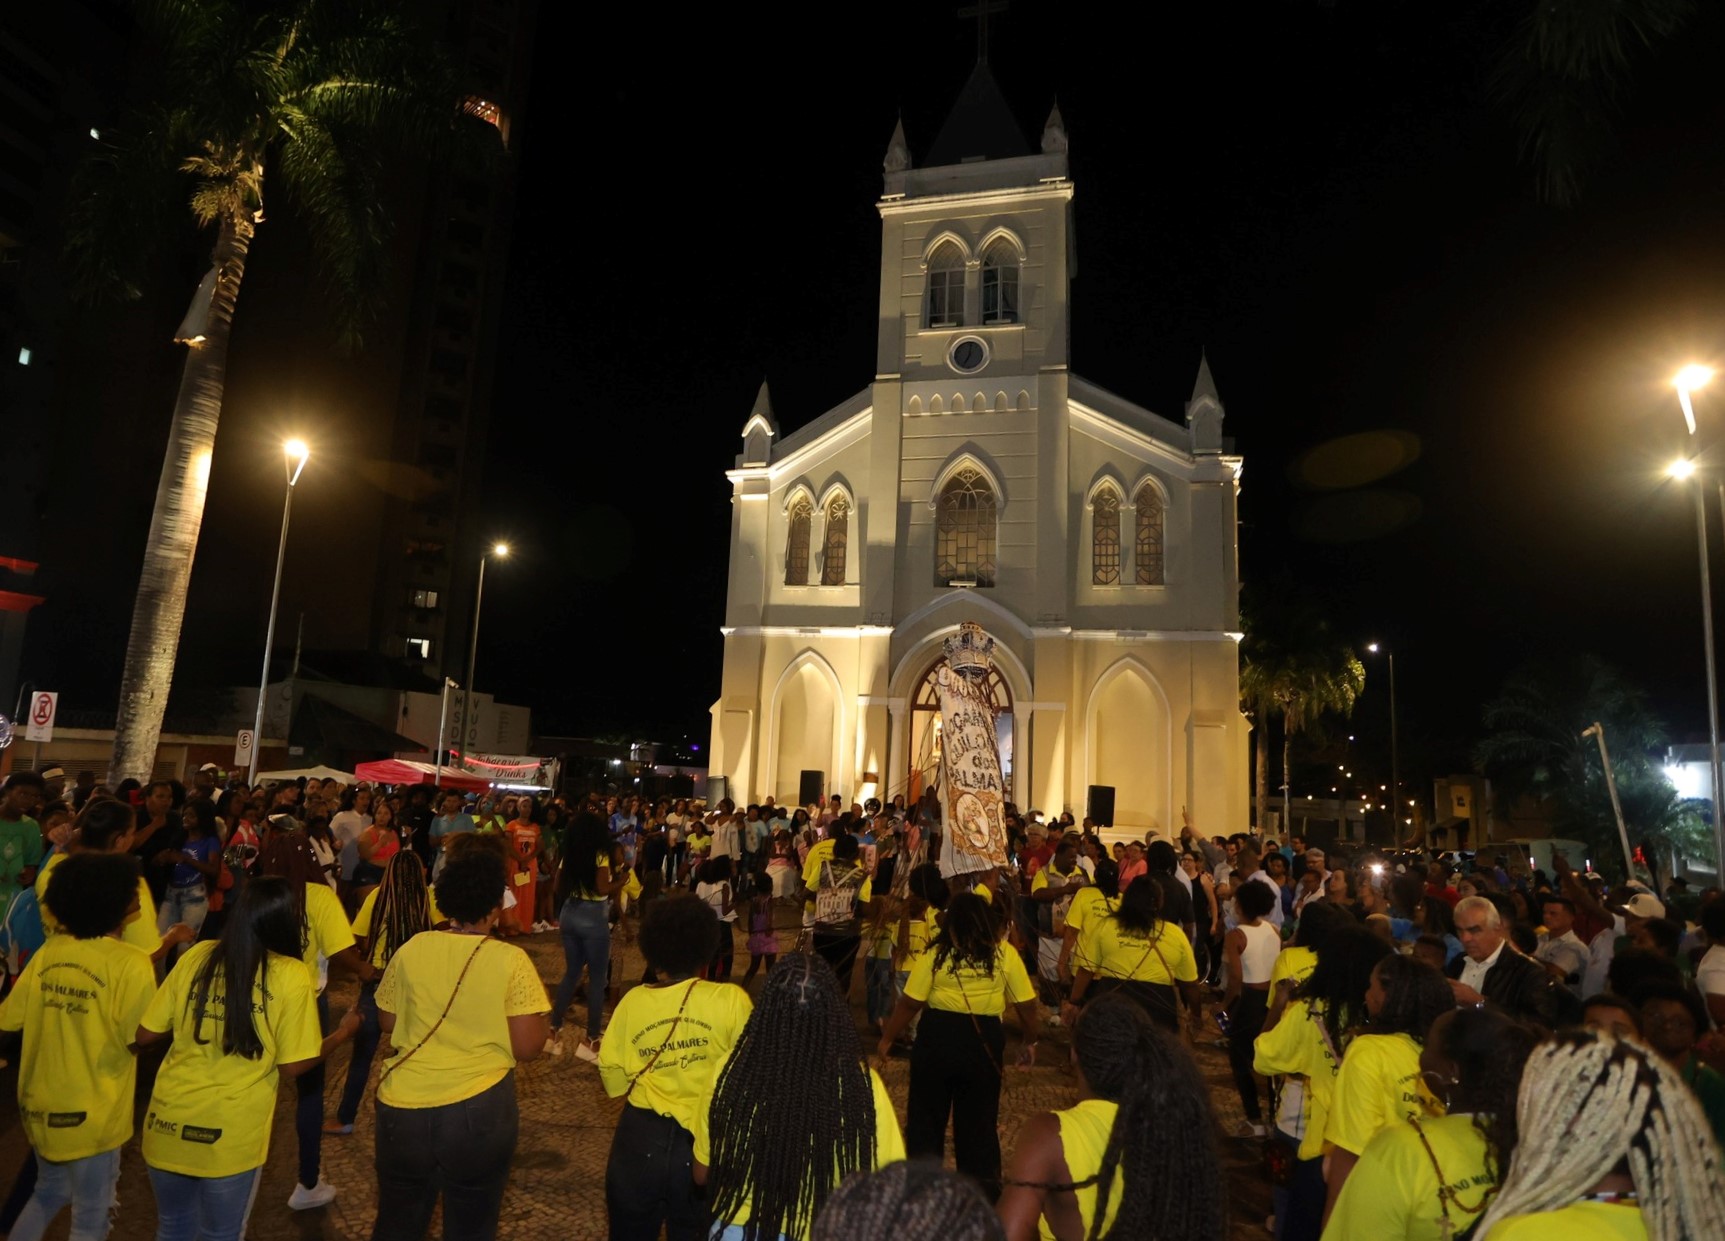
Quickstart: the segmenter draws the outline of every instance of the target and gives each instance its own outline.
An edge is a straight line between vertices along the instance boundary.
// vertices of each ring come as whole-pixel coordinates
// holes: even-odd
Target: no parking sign
[[[26,739],[35,742],[52,742],[54,722],[57,710],[58,692],[37,691],[31,695],[26,724]]]

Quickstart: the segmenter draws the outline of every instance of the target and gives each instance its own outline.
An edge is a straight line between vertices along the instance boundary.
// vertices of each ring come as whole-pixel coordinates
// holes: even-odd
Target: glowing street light
[[[1721,794],[1725,789],[1725,775],[1721,769],[1716,661],[1714,640],[1704,492],[1696,476],[1696,462],[1689,458],[1678,458],[1667,469],[1668,476],[1679,481],[1693,480],[1693,488],[1699,558],[1699,574],[1703,619],[1705,666],[1707,685],[1710,737],[1709,750],[1716,857],[1725,860],[1725,823],[1720,822]],[[1686,414],[1690,411],[1685,391],[1684,404]]]
[[[273,647],[294,492],[298,480],[309,458],[310,450],[304,439],[294,438],[283,443],[287,485],[270,607],[268,617],[259,692],[254,719],[253,738],[247,784],[255,788],[260,758],[269,673]]]
[[[481,556],[477,578],[474,609],[471,630],[469,659],[466,682],[463,688],[462,717],[462,750],[465,755],[478,738],[470,713],[471,692],[474,681],[480,613],[486,562],[489,557],[507,559],[511,553],[510,545],[503,541],[496,541],[490,547],[488,553]]]
[[[1694,475],[1696,467],[1694,460],[1687,458],[1677,458],[1667,468],[1668,477],[1680,481],[1689,479]]]
[[[1693,436],[1697,431],[1697,424],[1692,404],[1691,393],[1707,385],[1715,375],[1713,369],[1702,364],[1691,364],[1684,367],[1678,372],[1673,381],[1678,393],[1681,408],[1685,418],[1689,434]]]

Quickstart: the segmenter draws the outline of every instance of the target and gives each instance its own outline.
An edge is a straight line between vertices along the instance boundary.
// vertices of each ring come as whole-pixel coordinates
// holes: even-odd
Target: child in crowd
[[[773,893],[766,862],[763,858],[756,872],[756,880],[749,904],[749,932],[747,946],[751,959],[741,984],[745,988],[763,966],[770,972],[777,960],[779,945],[773,922]]]

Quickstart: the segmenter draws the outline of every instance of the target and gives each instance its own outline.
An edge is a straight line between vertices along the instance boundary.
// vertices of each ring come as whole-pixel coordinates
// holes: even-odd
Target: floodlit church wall
[[[776,479],[764,502],[767,514],[762,535],[765,546],[757,556],[766,567],[764,586],[766,610],[764,623],[786,625],[853,623],[860,603],[870,476],[870,445],[866,433],[830,454]],[[842,497],[847,511],[848,531],[845,548],[845,584],[823,585],[828,512],[835,497]],[[786,579],[791,509],[798,500],[806,500],[812,512],[805,585],[788,585]],[[846,613],[843,618],[832,615],[841,608]]]

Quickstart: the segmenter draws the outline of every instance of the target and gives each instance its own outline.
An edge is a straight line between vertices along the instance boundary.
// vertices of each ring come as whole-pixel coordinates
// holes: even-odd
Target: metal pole
[[[463,689],[462,730],[462,748],[465,755],[469,747],[468,736],[476,737],[470,711],[472,686],[474,681],[480,613],[486,560],[486,556],[482,555],[479,567],[471,629],[470,651],[466,684]]]
[[[1400,838],[1399,821],[1400,817],[1399,746],[1398,719],[1396,700],[1394,650],[1388,652],[1389,698],[1392,756],[1391,804],[1392,820],[1392,846],[1396,845]]]
[[[254,721],[252,755],[247,778],[248,787],[255,787],[261,751],[263,726],[270,664],[272,653],[294,491],[294,482],[290,480],[286,492],[275,573],[267,626],[259,693]]]
[[[1626,881],[1634,877],[1633,856],[1629,841],[1605,738],[1602,723],[1595,722],[1581,734],[1584,738],[1590,735],[1596,739],[1601,756],[1606,780],[1623,851],[1626,869],[1625,876]]]
[[[445,675],[440,695],[440,720],[437,751],[434,761],[434,787],[440,788],[444,749],[448,696],[448,691],[453,681]]]
[[[1716,853],[1715,862],[1716,874],[1725,874],[1725,824],[1721,820],[1721,794],[1725,781],[1722,777],[1719,732],[1719,715],[1714,628],[1712,612],[1709,564],[1709,553],[1703,492],[1697,479],[1695,498],[1704,634],[1705,668],[1707,684],[1710,742],[1709,756],[1712,785],[1712,822]],[[1722,504],[1725,504],[1725,484],[1721,484]]]

